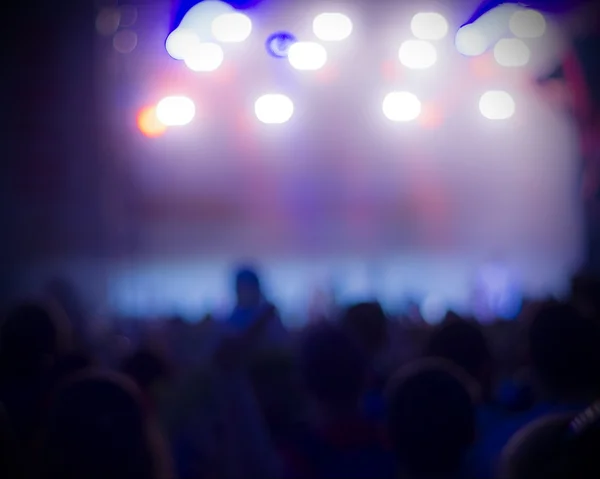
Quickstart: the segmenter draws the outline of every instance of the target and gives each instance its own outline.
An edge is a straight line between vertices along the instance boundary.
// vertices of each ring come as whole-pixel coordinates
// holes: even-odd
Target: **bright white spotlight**
[[[423,40],[442,40],[448,33],[449,28],[448,23],[444,16],[438,13],[428,12],[430,13],[419,13],[414,16],[411,21],[411,31],[416,38]]]
[[[421,114],[421,103],[417,97],[413,94],[408,92],[391,92],[384,98],[383,105],[383,114],[390,120],[396,122],[408,122],[416,119]]]
[[[437,60],[437,52],[433,44],[429,42],[421,40],[409,40],[404,42],[403,42],[399,50],[399,59],[403,65],[411,69],[425,69],[434,65]]]
[[[165,44],[165,48],[171,57],[177,60],[183,60],[185,57],[200,41],[197,35],[193,31],[183,28],[178,28],[172,32],[167,38]]]
[[[317,43],[311,42],[297,42],[290,46],[288,52],[288,60],[292,67],[298,70],[318,70],[324,66],[327,61],[327,52],[323,46]]]
[[[484,31],[475,24],[469,24],[459,29],[455,38],[455,44],[458,51],[462,54],[468,56],[478,56],[484,53],[489,46],[488,39]]]
[[[314,18],[313,25],[313,32],[318,38],[324,41],[340,41],[346,39],[352,33],[353,27],[352,21],[346,15],[339,13],[323,13]]]
[[[457,50],[463,55],[472,56],[477,56],[482,54],[505,35],[509,21],[512,15],[521,8],[518,5],[505,3],[483,14],[473,23],[464,26],[458,30],[455,40]]]
[[[164,98],[157,104],[156,111],[156,115],[161,124],[168,126],[182,126],[188,124],[193,120],[196,111],[194,103],[191,99],[184,96],[170,96]]]
[[[214,38],[219,41],[228,43],[243,42],[250,36],[252,29],[252,23],[249,17],[241,13],[236,12],[234,13],[228,13],[217,16],[213,21],[211,27]]]
[[[513,39],[501,39],[494,48],[494,57],[498,64],[505,67],[520,67],[525,65],[529,62],[531,55],[529,47],[521,40],[512,38]]]
[[[198,72],[210,72],[219,68],[224,59],[224,54],[222,49],[218,44],[212,43],[199,43],[189,50],[184,59],[186,66],[192,70]]]
[[[181,22],[179,27],[189,29],[195,32],[202,41],[208,41],[212,39],[212,23],[218,16],[229,13],[233,13],[235,11],[233,7],[227,3],[216,0],[205,0],[198,3],[188,10]]]
[[[486,118],[492,120],[503,120],[511,118],[514,114],[516,109],[515,102],[511,95],[504,91],[489,91],[484,93],[480,99],[479,106],[481,114]]]
[[[257,99],[255,103],[255,113],[260,122],[267,124],[283,124],[290,120],[294,112],[294,106],[292,101],[287,96],[280,94],[266,94]]]
[[[511,17],[509,23],[509,28],[514,35],[521,38],[538,38],[543,36],[546,30],[546,21],[544,15],[537,11],[530,9],[525,9],[514,12]]]

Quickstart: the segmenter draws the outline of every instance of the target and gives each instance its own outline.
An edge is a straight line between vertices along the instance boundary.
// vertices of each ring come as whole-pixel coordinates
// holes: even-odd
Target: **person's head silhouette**
[[[262,299],[262,293],[261,286],[258,274],[253,268],[247,267],[242,267],[237,270],[235,277],[235,286],[237,302],[237,306],[244,308],[254,307],[259,305]]]

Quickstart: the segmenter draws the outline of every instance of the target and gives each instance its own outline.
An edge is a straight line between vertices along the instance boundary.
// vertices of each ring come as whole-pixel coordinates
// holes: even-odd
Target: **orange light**
[[[138,113],[137,120],[137,125],[142,134],[150,138],[160,137],[168,128],[158,120],[156,113],[156,107],[153,105],[144,108]]]

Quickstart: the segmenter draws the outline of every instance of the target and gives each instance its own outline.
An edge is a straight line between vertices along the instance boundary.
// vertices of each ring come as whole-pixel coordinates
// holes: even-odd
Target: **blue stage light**
[[[276,32],[270,35],[267,39],[265,43],[266,48],[270,55],[277,58],[286,58],[288,54],[289,49],[293,44],[297,42],[296,38],[292,33],[286,32],[280,31],[282,32]]]

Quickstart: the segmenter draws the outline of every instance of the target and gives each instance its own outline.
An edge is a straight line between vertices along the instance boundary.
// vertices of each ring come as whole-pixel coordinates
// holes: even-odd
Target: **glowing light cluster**
[[[183,126],[189,124],[194,118],[196,114],[196,108],[194,102],[190,98],[183,96],[169,96],[162,99],[155,105],[150,105],[141,109],[137,116],[137,125],[142,134],[150,138],[158,137],[164,134],[169,127]]]
[[[219,68],[225,59],[221,43],[244,42],[252,33],[252,22],[246,15],[235,11],[227,4],[214,0],[207,0],[192,7],[176,30],[169,35],[164,46],[173,58],[183,61],[187,67],[196,72],[210,72]],[[525,66],[530,60],[531,50],[520,38],[498,38],[502,23],[518,37],[531,38],[542,35],[545,29],[545,17],[534,11],[502,6],[487,13],[474,23],[462,27],[456,34],[456,46],[460,53],[470,56],[480,55],[493,45],[496,62],[505,67]],[[442,15],[433,11],[415,14],[410,25],[414,38],[403,42],[398,51],[398,59],[407,68],[417,70],[427,69],[436,64],[439,55],[433,42],[446,38],[449,31],[448,20]],[[186,125],[192,122],[196,114],[195,102],[184,96],[169,96],[140,112],[137,119],[139,129],[148,137],[158,137],[169,128]],[[294,69],[305,71],[321,70],[328,60],[328,51],[320,43],[309,41],[297,41],[293,35],[280,32],[269,37],[271,42],[276,42],[280,52],[275,56],[284,57]],[[423,109],[420,99],[413,93],[406,91],[392,91],[384,97],[381,107],[384,117],[393,122],[404,123],[413,121],[421,116]],[[258,121],[267,124],[284,124],[294,116],[295,106],[293,100],[281,93],[271,93],[260,96],[254,103],[254,113]],[[322,13],[313,19],[313,33],[322,42],[339,42],[349,37],[353,30],[352,20],[340,13]],[[516,108],[514,98],[506,91],[488,91],[479,98],[479,109],[482,116],[491,120],[505,120],[514,116]]]
[[[184,126],[192,122],[196,114],[196,108],[193,100],[184,96],[168,96],[159,101],[156,105],[147,106],[140,111],[137,118],[138,129],[146,136],[152,138],[160,136],[170,127]],[[385,117],[392,122],[405,123],[413,121],[420,117],[422,112],[422,103],[415,94],[405,91],[392,91],[385,96],[382,103],[382,111]],[[294,103],[288,96],[278,93],[271,93],[260,96],[254,103],[254,112],[257,119],[264,124],[285,124],[293,117],[295,109]],[[515,101],[509,93],[504,91],[488,91],[481,96],[479,102],[479,108],[481,115],[490,120],[506,120],[514,116],[516,110]]]
[[[170,56],[177,60],[183,60],[190,69],[197,72],[209,72],[218,69],[224,60],[224,52],[222,48],[217,42],[226,43],[237,43],[245,41],[252,33],[252,23],[249,17],[239,12],[234,11],[229,4],[215,0],[205,0],[193,6],[186,14],[177,29],[170,33],[165,42],[165,47]]]
[[[468,56],[477,56],[483,54],[504,36],[508,29],[509,24],[515,13],[520,11],[521,7],[513,4],[503,4],[487,12],[475,21],[460,28],[457,33],[455,39],[455,44],[458,51],[462,54]]]

